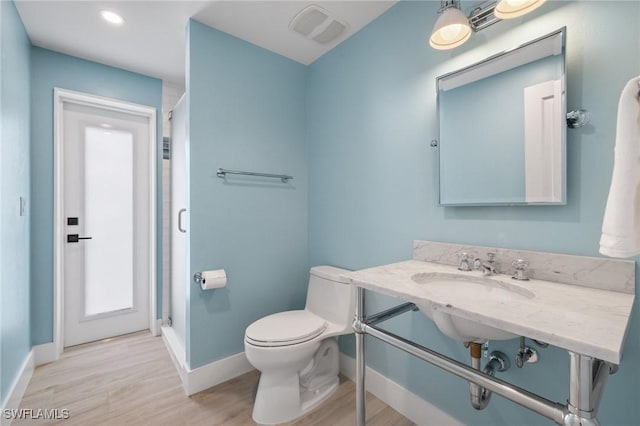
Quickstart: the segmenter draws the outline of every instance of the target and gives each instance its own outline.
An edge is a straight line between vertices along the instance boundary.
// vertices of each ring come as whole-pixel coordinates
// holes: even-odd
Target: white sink
[[[481,304],[489,298],[493,304],[508,304],[514,301],[534,298],[534,293],[526,289],[493,279],[489,277],[473,275],[464,272],[458,273],[449,273],[431,272],[429,273],[418,273],[411,276],[411,280],[418,285],[427,287],[430,294],[434,295],[436,299],[445,300],[449,297],[453,300],[467,299]],[[459,317],[446,312],[447,308],[451,308],[453,304],[437,304],[426,301],[415,301],[420,311],[432,319],[441,332],[453,339],[464,342],[483,342],[489,340],[507,340],[519,337],[518,335],[475,321]]]

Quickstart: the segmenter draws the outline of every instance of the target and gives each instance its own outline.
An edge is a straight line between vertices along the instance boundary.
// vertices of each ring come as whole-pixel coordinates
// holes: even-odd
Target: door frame
[[[149,195],[147,201],[150,213],[149,228],[149,245],[151,250],[148,273],[149,281],[149,327],[152,334],[158,336],[157,309],[157,232],[156,228],[157,220],[157,124],[156,120],[157,114],[155,108],[119,100],[55,87],[54,92],[54,248],[54,306],[53,319],[54,343],[57,358],[64,350],[64,249],[65,239],[64,212],[64,156],[63,141],[64,129],[63,120],[65,103],[87,106],[149,118],[149,138],[147,142],[149,151]]]

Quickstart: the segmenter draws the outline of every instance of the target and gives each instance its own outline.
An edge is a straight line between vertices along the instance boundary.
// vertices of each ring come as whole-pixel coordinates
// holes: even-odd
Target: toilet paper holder
[[[202,290],[208,290],[217,289],[221,288],[226,287],[227,281],[226,271],[223,269],[219,269],[217,270],[207,270],[195,272],[193,276],[193,279],[196,284],[199,284]]]

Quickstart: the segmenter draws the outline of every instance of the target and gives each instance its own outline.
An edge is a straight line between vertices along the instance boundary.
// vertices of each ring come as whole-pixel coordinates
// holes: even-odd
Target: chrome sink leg
[[[605,363],[592,357],[579,354],[573,352],[569,352],[570,362],[570,377],[569,398],[565,413],[563,426],[597,426],[600,424],[596,417],[601,395],[609,374],[612,370],[612,367]]]
[[[364,289],[360,287],[356,287],[356,297],[355,316],[353,326],[355,332],[356,346],[356,381],[355,385],[356,389],[356,426],[364,426],[366,422],[365,391],[365,368],[364,327]]]

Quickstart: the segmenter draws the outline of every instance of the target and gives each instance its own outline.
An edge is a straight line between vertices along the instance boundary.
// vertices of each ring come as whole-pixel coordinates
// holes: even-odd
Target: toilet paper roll
[[[227,279],[226,278],[226,273],[224,269],[218,270],[211,270],[202,272],[201,286],[202,290],[221,288],[226,286]]]

